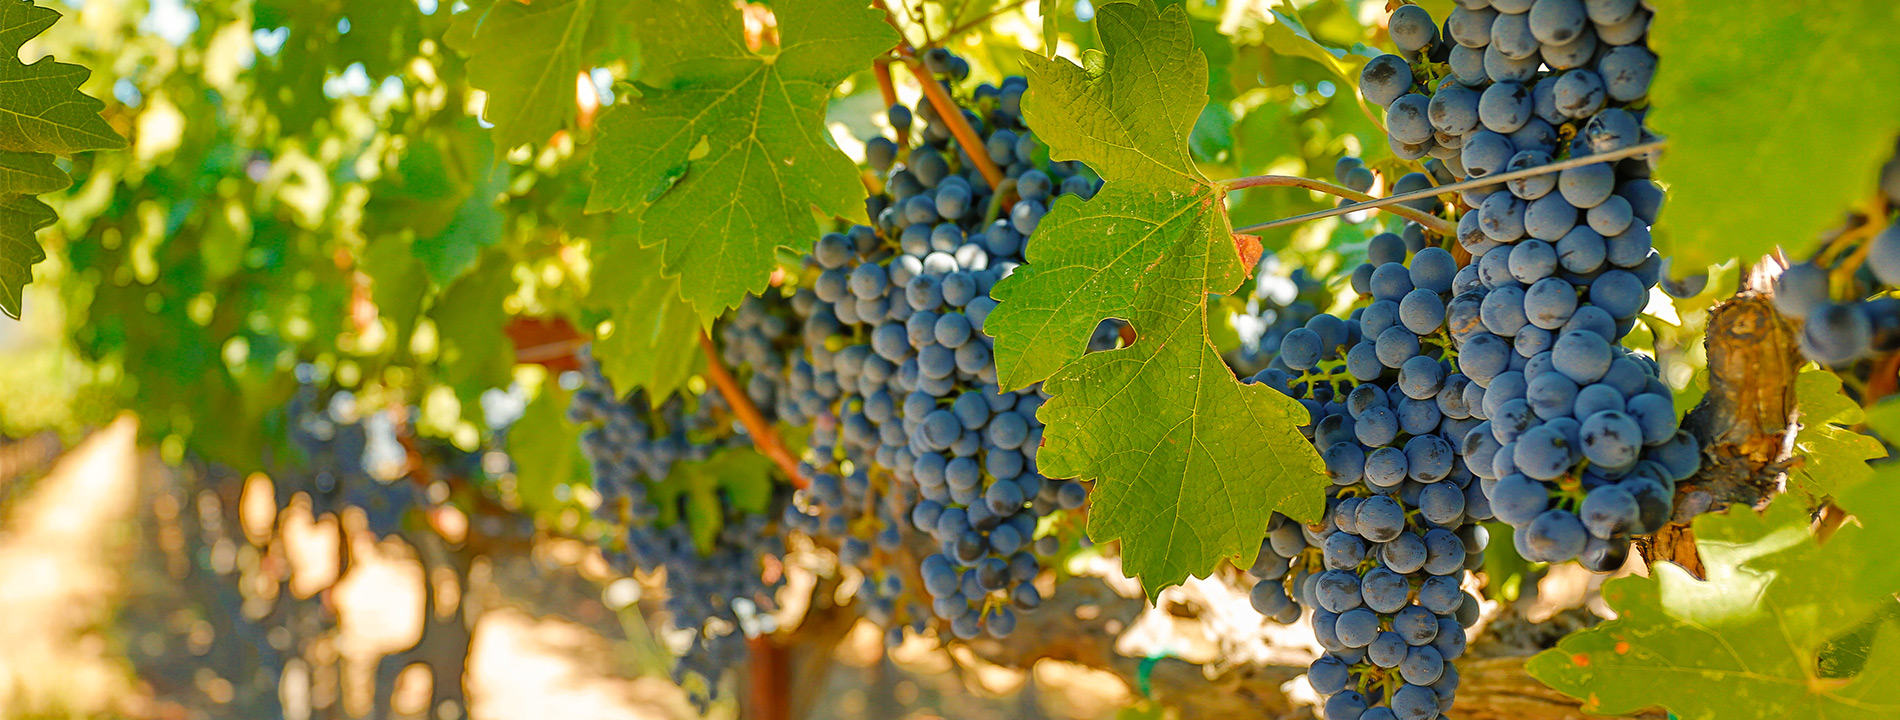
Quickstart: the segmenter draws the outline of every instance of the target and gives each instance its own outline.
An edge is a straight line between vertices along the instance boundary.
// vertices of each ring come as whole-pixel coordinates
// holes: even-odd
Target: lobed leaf
[[[52,209],[29,196],[64,189],[71,180],[53,161],[53,156],[125,147],[125,140],[98,114],[104,104],[78,90],[91,73],[86,68],[43,58],[29,65],[18,59],[23,45],[58,21],[59,13],[26,0],[0,0],[0,86],[6,89],[0,93],[0,312],[17,319],[21,311],[24,286],[32,281],[31,267],[46,257],[34,234],[55,220]]]
[[[1322,511],[1324,479],[1316,453],[1295,428],[1307,420],[1301,404],[1266,387],[1241,385],[1222,361],[1212,337],[1213,297],[1229,295],[1247,277],[1224,209],[1225,189],[1203,177],[1188,154],[1190,135],[1207,99],[1206,66],[1179,5],[1159,11],[1147,0],[1098,7],[1095,24],[1106,52],[1085,55],[1086,67],[1026,54],[1030,87],[1023,110],[1055,160],[1082,160],[1109,182],[1090,200],[1062,197],[1043,220],[1027,249],[1027,262],[993,290],[1000,306],[987,318],[1003,385],[1018,388],[1041,381],[1050,398],[1038,414],[1047,427],[1038,460],[1043,474],[1095,480],[1089,532],[1097,541],[1122,540],[1123,571],[1141,579],[1150,594],[1193,575],[1207,575],[1223,558],[1251,564],[1273,511],[1313,522]],[[1086,355],[1088,339],[1099,323],[1110,317],[1129,321],[1139,338],[1131,347]]]
[[[812,208],[828,215],[862,220],[864,191],[854,163],[833,145],[823,121],[827,100],[838,83],[896,45],[898,37],[882,16],[860,0],[792,0],[773,4],[782,43],[775,55],[754,54],[745,45],[737,8],[716,0],[649,0],[634,11],[643,24],[643,82],[654,88],[603,116],[589,211],[624,210],[639,218],[647,243],[660,246],[666,275],[693,278],[681,288],[704,325],[766,286],[780,247],[820,233]]]

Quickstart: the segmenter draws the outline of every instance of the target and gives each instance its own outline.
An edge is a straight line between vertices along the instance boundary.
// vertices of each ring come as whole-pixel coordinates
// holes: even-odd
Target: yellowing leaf
[[[1095,22],[1106,51],[1085,57],[1087,68],[1028,54],[1025,114],[1055,160],[1085,161],[1108,182],[1087,202],[1067,196],[1057,202],[1028,244],[1027,263],[995,287],[999,307],[988,319],[1003,385],[1016,388],[1040,381],[1051,398],[1038,414],[1047,426],[1038,464],[1046,475],[1095,480],[1089,531],[1097,541],[1122,540],[1123,570],[1141,579],[1150,594],[1193,575],[1206,575],[1225,557],[1251,564],[1271,513],[1278,511],[1311,522],[1321,514],[1325,481],[1316,453],[1295,428],[1307,418],[1299,403],[1266,387],[1241,385],[1222,361],[1211,335],[1214,296],[1231,294],[1246,277],[1224,208],[1225,189],[1201,175],[1188,154],[1189,137],[1206,101],[1206,65],[1179,6],[1159,11],[1145,1],[1100,6]],[[1112,317],[1128,320],[1139,337],[1133,347],[1085,355],[1089,338],[1100,321]]]
[[[833,87],[897,44],[896,32],[864,0],[785,0],[773,4],[782,44],[775,55],[760,55],[747,49],[737,8],[719,0],[647,0],[634,6],[642,28],[643,83],[653,87],[602,117],[600,145],[594,154],[595,184],[588,200],[589,211],[624,210],[639,218],[646,244],[661,246],[666,275],[690,278],[681,289],[705,326],[748,294],[765,289],[779,247],[808,241],[820,233],[812,208],[831,216],[862,218],[864,193],[853,162],[833,145],[824,125],[824,110]]]

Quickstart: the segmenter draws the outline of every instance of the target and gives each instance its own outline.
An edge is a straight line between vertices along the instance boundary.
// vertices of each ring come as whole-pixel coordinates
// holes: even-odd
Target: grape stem
[[[1610,152],[1576,157],[1535,167],[1517,170],[1352,204],[1306,214],[1238,228],[1234,232],[1251,233],[1298,223],[1387,206],[1412,200],[1432,198],[1442,194],[1459,192],[1597,163],[1619,160],[1660,150],[1666,147],[1667,140],[1658,140]],[[1240,178],[1224,182],[1230,189],[1260,185],[1273,186],[1293,186],[1328,192],[1321,188],[1287,181],[1277,182],[1252,182],[1264,178],[1278,178],[1283,176],[1260,176],[1255,178]],[[1336,187],[1320,181],[1293,177],[1301,182]],[[1402,211],[1394,210],[1409,219],[1416,219]],[[1351,197],[1369,197],[1355,193]]]
[[[1353,200],[1355,204],[1344,206],[1349,211],[1366,208],[1364,204],[1376,200],[1371,196],[1337,185],[1318,180],[1295,176],[1273,175],[1243,177],[1225,181],[1221,184],[1230,190],[1256,187],[1297,187]],[[1456,224],[1414,208],[1399,205],[1385,208],[1389,211],[1419,223],[1436,234],[1443,236],[1456,236]],[[1257,226],[1235,230],[1244,233]]]
[[[908,45],[900,45],[898,49],[900,56],[922,87],[924,94],[965,152],[975,163],[993,191],[999,190],[1004,179],[1003,173],[991,159],[984,144],[964,117],[962,111]]]
[[[776,431],[750,399],[725,367],[711,338],[702,330],[698,338],[707,363],[706,373],[720,393],[732,408],[757,449],[776,464],[790,479],[794,487],[804,489],[809,481],[800,473],[797,461],[783,443]]]
[[[975,163],[992,190],[1000,192],[1004,175],[990,158],[984,144],[963,116],[962,111],[921,61],[906,38],[894,49],[918,81],[924,94],[964,151]],[[902,29],[883,0],[875,0],[874,5],[886,11],[886,21],[899,31],[900,37],[904,37]]]
[[[874,75],[879,86],[880,92],[886,108],[894,107],[899,101],[896,92],[890,68],[891,61],[887,58],[880,58],[874,62]],[[909,126],[901,128],[896,128],[897,138],[897,145],[901,148],[909,148]]]

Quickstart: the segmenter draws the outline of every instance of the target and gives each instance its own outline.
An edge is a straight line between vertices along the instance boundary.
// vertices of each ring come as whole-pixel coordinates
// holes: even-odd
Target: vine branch
[[[757,408],[725,367],[712,340],[705,332],[701,330],[698,340],[707,362],[707,375],[738,417],[756,448],[774,462],[790,479],[794,487],[801,489],[806,487],[808,480],[799,471],[797,461],[783,443],[776,431]]]
[[[908,45],[900,45],[898,49],[900,56],[922,87],[924,94],[965,152],[974,162],[994,192],[1000,192],[1004,175],[988,155],[987,149],[942,85],[937,82]]]
[[[1368,209],[1367,204],[1377,199],[1369,195],[1319,180],[1295,176],[1265,175],[1245,177],[1225,181],[1221,184],[1230,190],[1254,187],[1297,187],[1353,200],[1356,204],[1343,207],[1348,212],[1360,209]],[[1456,224],[1426,212],[1402,205],[1391,204],[1379,208],[1419,223],[1440,236],[1455,236],[1457,231]],[[1237,231],[1245,232],[1253,226]]]

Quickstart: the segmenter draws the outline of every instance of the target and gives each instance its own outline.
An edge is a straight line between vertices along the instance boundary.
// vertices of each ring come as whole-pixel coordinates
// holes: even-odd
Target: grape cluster
[[[1457,269],[1454,257],[1414,226],[1421,248],[1409,258],[1402,234],[1381,232],[1368,243],[1369,301],[1345,319],[1320,314],[1286,336],[1271,367],[1248,379],[1299,399],[1311,421],[1301,429],[1319,448],[1332,484],[1323,520],[1312,527],[1275,515],[1251,574],[1258,579],[1250,596],[1256,611],[1286,623],[1310,607],[1317,638],[1326,652],[1310,668],[1309,680],[1325,698],[1326,717],[1395,717],[1428,720],[1450,707],[1459,678],[1451,663],[1465,652],[1466,627],[1478,618],[1478,601],[1460,588],[1464,572],[1481,564],[1487,535],[1475,522],[1490,517],[1485,498],[1457,452],[1457,443],[1478,425],[1464,399],[1469,380],[1455,371],[1443,319]]]
[[[1895,211],[1900,209],[1900,143],[1896,144],[1895,157],[1883,165],[1879,181],[1883,213],[1865,221],[1881,223],[1885,227],[1857,251],[1832,253],[1833,262],[1821,262],[1829,253],[1787,268],[1776,281],[1775,304],[1784,315],[1803,321],[1798,345],[1805,356],[1826,365],[1843,365],[1867,356],[1900,350],[1900,298],[1880,294],[1900,286],[1900,217]],[[1845,275],[1848,299],[1835,303],[1831,291],[1834,275]],[[1860,269],[1843,273],[1832,272],[1853,257],[1863,257]]]
[[[1591,569],[1610,570],[1626,558],[1630,535],[1652,532],[1669,520],[1675,483],[1695,472],[1701,457],[1694,437],[1678,430],[1673,400],[1653,361],[1620,347],[1663,272],[1648,231],[1663,201],[1644,157],[1588,165],[1465,191],[1457,240],[1473,259],[1453,280],[1454,297],[1441,308],[1469,386],[1466,404],[1481,424],[1458,445],[1497,517],[1513,526],[1518,549],[1528,559],[1555,563],[1579,557]],[[1559,160],[1622,150],[1649,140],[1641,108],[1657,60],[1645,45],[1650,11],[1635,0],[1464,0],[1439,28],[1421,8],[1407,6],[1394,13],[1389,29],[1405,56],[1385,55],[1370,62],[1360,80],[1367,99],[1386,105],[1392,148],[1403,157],[1438,156],[1459,180],[1540,166]],[[1439,66],[1417,60],[1442,57],[1449,74],[1437,77]]]
[[[363,511],[367,529],[380,536],[399,533],[404,515],[424,501],[417,487],[402,476],[409,460],[397,437],[395,424],[386,413],[363,414],[353,393],[343,389],[324,396],[316,383],[312,369],[306,365],[296,369],[301,385],[286,406],[288,438],[302,455],[298,468],[286,469],[285,481],[304,486],[310,493],[317,515],[353,506]]]
[[[873,137],[866,144],[868,161],[884,185],[868,202],[875,226],[857,226],[818,238],[807,261],[810,286],[796,292],[791,301],[802,322],[803,354],[789,363],[788,387],[799,412],[814,425],[804,465],[812,482],[786,514],[788,527],[837,542],[841,560],[866,572],[867,617],[887,627],[887,642],[901,642],[904,626],[920,632],[938,619],[954,637],[1007,636],[1016,624],[1016,612],[1034,610],[1043,598],[1031,582],[1042,569],[1037,555],[1055,551],[1054,537],[1035,538],[1041,517],[1085,503],[1085,485],[1041,477],[1034,464],[1042,430],[1036,411],[1046,398],[1035,387],[1005,392],[998,387],[992,340],[982,328],[995,303],[989,291],[1021,262],[1023,248],[1052,201],[1063,194],[1092,195],[1097,182],[1074,163],[1050,163],[1020,116],[1024,78],[1011,76],[999,86],[982,84],[967,99],[962,118],[985,140],[981,151],[1006,174],[1000,187],[992,188],[932,105],[892,106],[887,117],[893,127],[922,142],[904,149],[892,138]],[[933,49],[924,59],[952,94],[967,65],[948,53]],[[881,556],[910,550],[917,540],[919,588]],[[1114,327],[1102,333],[1113,346]]]
[[[695,545],[691,524],[682,509],[662,507],[654,487],[670,478],[675,463],[707,460],[720,449],[751,444],[748,438],[725,419],[718,395],[699,396],[696,407],[688,408],[686,399],[677,395],[655,408],[640,390],[621,400],[590,355],[581,352],[583,384],[570,400],[569,419],[590,426],[581,436],[581,446],[591,468],[603,518],[625,529],[624,536],[608,543],[609,556],[618,566],[652,572],[666,568],[667,608],[675,626],[692,631],[692,643],[674,669],[676,681],[691,675],[706,679],[710,687],[726,670],[744,660],[746,636],[768,630],[771,617],[759,614],[773,610],[779,578],[767,579],[766,558],[783,555],[784,545],[770,514],[744,512],[722,496],[718,536],[706,552]]]

